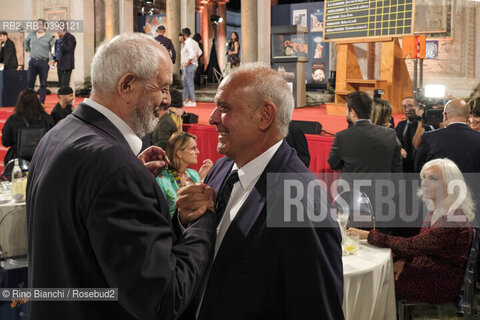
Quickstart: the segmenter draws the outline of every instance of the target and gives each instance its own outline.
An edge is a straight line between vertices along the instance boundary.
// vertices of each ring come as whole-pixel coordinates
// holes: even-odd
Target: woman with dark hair
[[[13,114],[9,116],[4,125],[2,131],[2,142],[5,147],[10,147],[4,159],[4,164],[5,166],[9,160],[19,157],[17,155],[17,142],[19,129],[28,127],[39,128],[45,128],[46,131],[50,129],[55,125],[50,115],[45,112],[35,92],[31,89],[24,89],[19,95]],[[32,159],[25,159],[30,161]]]
[[[232,69],[238,67],[240,64],[239,51],[240,47],[238,33],[236,32],[232,32],[230,38],[230,39],[227,44],[227,49],[228,49],[227,53],[228,61],[229,64]]]

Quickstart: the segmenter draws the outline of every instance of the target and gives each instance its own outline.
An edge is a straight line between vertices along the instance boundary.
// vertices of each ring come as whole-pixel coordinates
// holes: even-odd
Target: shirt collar
[[[236,163],[231,170],[238,170],[239,179],[243,189],[248,189],[249,185],[259,177],[265,169],[267,165],[270,161],[280,146],[283,140],[281,140],[275,144],[259,156],[254,159],[239,169]]]
[[[110,120],[115,127],[119,130],[126,140],[130,148],[135,155],[138,155],[141,150],[142,145],[142,141],[135,133],[130,127],[127,123],[126,123],[112,111],[98,103],[92,100],[85,98],[83,102],[102,114],[109,120]]]
[[[468,125],[464,122],[452,122],[447,125],[449,126],[453,124],[459,124]]]

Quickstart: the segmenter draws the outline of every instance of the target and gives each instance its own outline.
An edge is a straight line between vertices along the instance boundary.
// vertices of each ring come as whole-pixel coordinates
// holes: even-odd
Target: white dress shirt
[[[239,169],[236,164],[233,165],[232,170],[238,170],[239,180],[238,182],[234,184],[230,197],[221,220],[217,228],[217,234],[215,246],[215,252],[213,260],[215,260],[218,250],[231,223],[235,218],[237,214],[254,187],[269,162],[277,151],[283,141],[281,140],[271,147],[259,156],[248,163]],[[196,312],[196,318],[198,318],[199,312],[202,304],[205,291],[213,262],[212,260],[199,290],[202,290],[200,302]]]
[[[181,58],[182,68],[186,68],[185,67],[186,62],[192,59],[191,63],[197,66],[198,66],[198,58],[202,53],[202,51],[199,46],[197,41],[196,41],[189,37],[189,38],[186,39],[184,44],[181,50]]]
[[[84,99],[83,103],[84,103],[96,110],[106,117],[121,133],[124,137],[129,145],[130,148],[136,156],[141,150],[142,145],[142,141],[135,133],[132,128],[113,112],[107,108],[92,100],[88,99]]]

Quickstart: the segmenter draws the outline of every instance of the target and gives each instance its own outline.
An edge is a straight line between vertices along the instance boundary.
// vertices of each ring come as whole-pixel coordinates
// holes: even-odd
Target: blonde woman
[[[197,147],[196,137],[186,132],[175,132],[170,138],[167,144],[165,152],[170,161],[169,168],[162,171],[156,179],[167,201],[172,217],[176,209],[176,194],[177,190],[185,186],[189,182],[197,183],[204,180],[214,163],[209,159],[204,160],[203,165],[198,172],[187,167],[197,163],[197,157],[200,152]]]
[[[358,234],[360,238],[367,239],[369,243],[378,247],[390,247],[394,256],[394,271],[396,296],[405,299],[435,304],[443,304],[451,301],[459,292],[463,281],[465,264],[468,258],[472,240],[473,230],[470,223],[474,217],[474,202],[457,165],[451,160],[445,158],[432,160],[426,163],[420,172],[421,180],[421,187],[418,194],[427,206],[428,211],[419,235],[407,238],[386,235],[376,230],[368,231],[352,228],[348,229],[348,234]],[[459,199],[464,199],[459,203],[455,202]]]

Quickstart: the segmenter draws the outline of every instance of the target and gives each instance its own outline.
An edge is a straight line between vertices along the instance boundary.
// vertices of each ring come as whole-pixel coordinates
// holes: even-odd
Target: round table
[[[343,310],[346,320],[353,319],[357,320],[396,319],[396,307],[394,286],[393,265],[391,254],[391,250],[387,248],[378,248],[365,243],[361,243],[359,252],[355,255],[343,256],[344,290]]]

